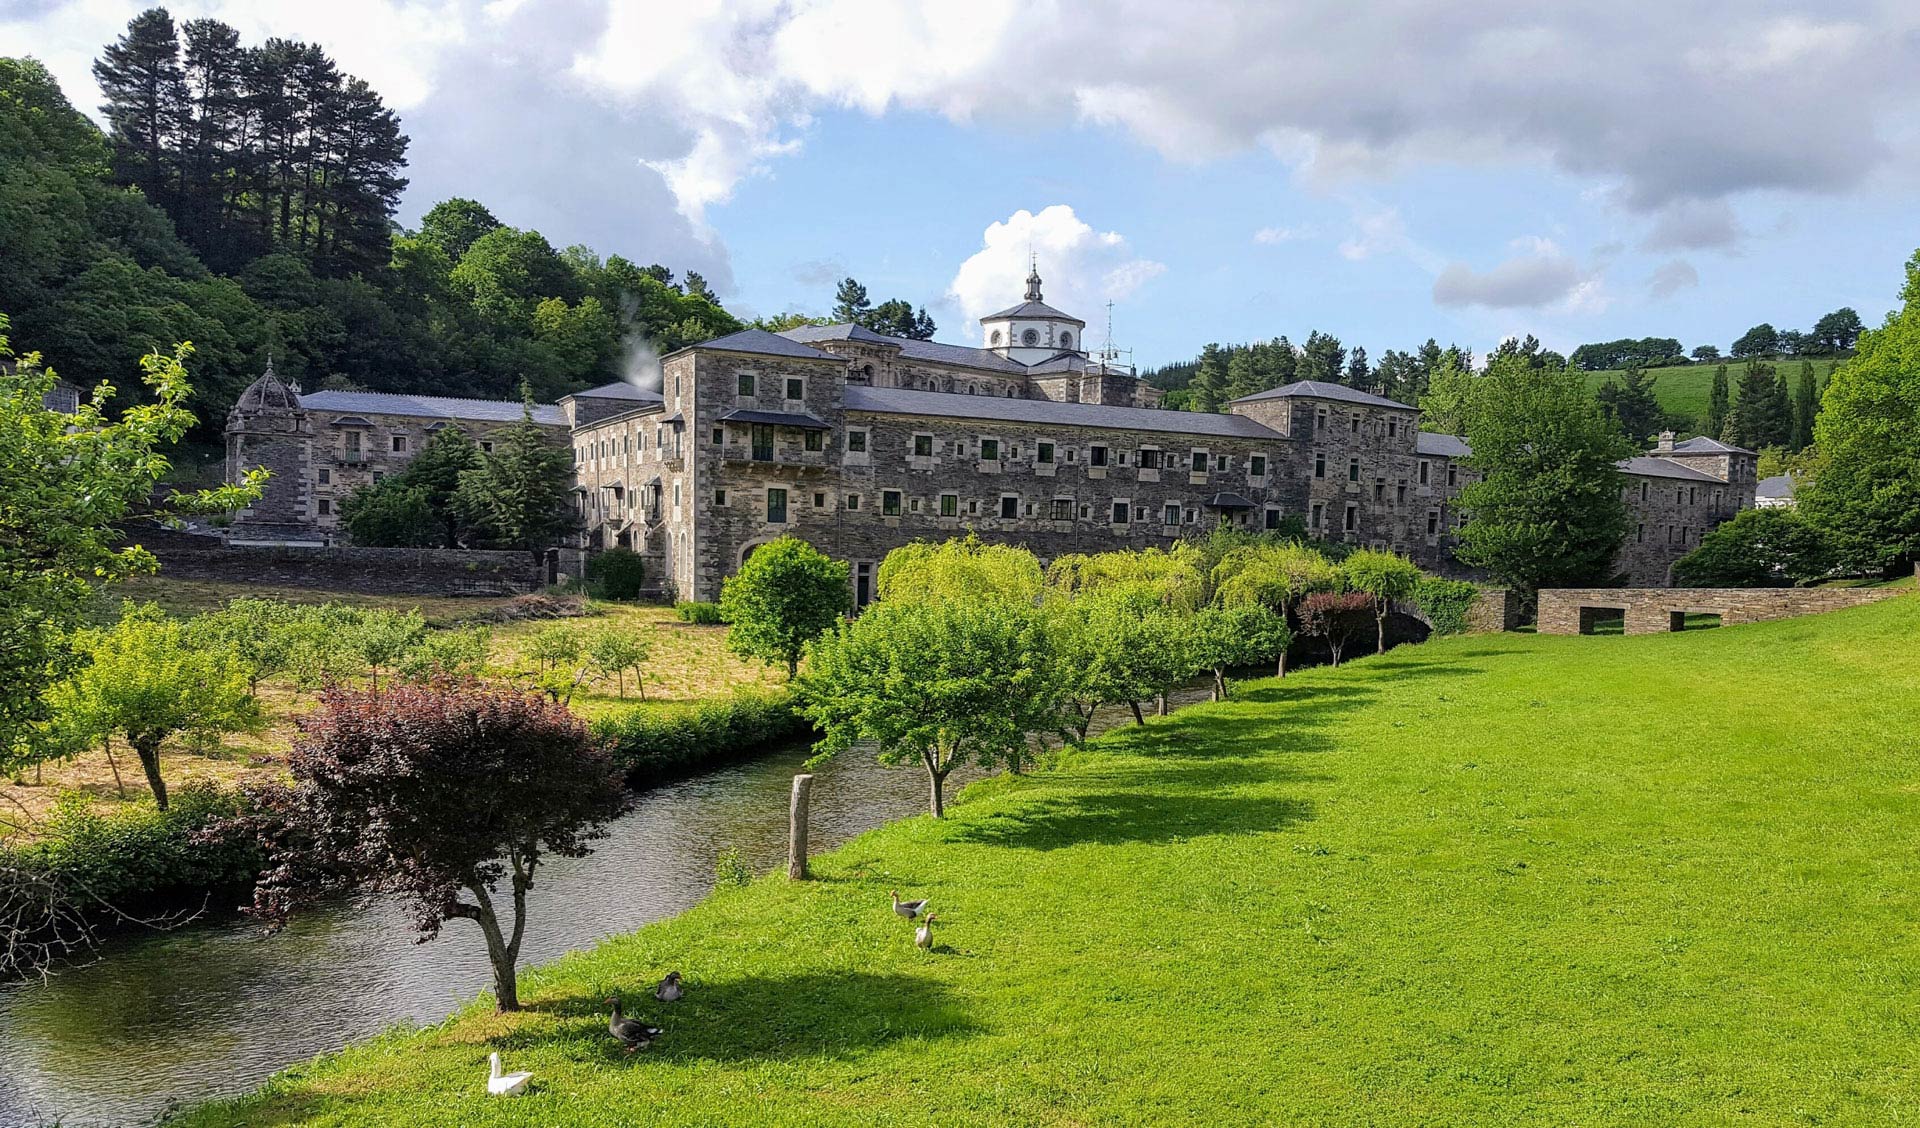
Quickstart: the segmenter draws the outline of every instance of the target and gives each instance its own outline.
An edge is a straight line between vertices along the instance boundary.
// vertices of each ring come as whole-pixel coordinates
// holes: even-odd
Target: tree
[[[1705,534],[1696,548],[1674,563],[1674,580],[1677,585],[1700,587],[1776,587],[1812,583],[1832,574],[1836,561],[1833,545],[1825,533],[1791,508],[1747,509]]]
[[[420,547],[430,545],[440,538],[442,530],[423,490],[403,482],[401,474],[359,486],[340,501],[339,512],[341,525],[355,545],[375,547]]]
[[[1729,353],[1735,358],[1750,358],[1771,355],[1779,350],[1779,333],[1770,324],[1762,323],[1753,327],[1733,342]]]
[[[1230,607],[1253,604],[1269,607],[1287,621],[1305,596],[1316,591],[1336,589],[1344,582],[1342,572],[1319,551],[1297,542],[1261,541],[1228,551],[1214,568],[1215,598],[1220,605]],[[1276,673],[1284,678],[1286,670],[1286,648],[1279,650]]]
[[[645,558],[633,550],[616,547],[599,552],[588,558],[586,566],[586,575],[596,598],[623,601],[638,599],[644,589],[646,568]]]
[[[608,626],[594,633],[589,640],[588,651],[595,666],[604,674],[609,674],[617,677],[620,697],[625,697],[624,679],[627,671],[633,671],[643,699],[645,698],[643,667],[652,654],[652,642],[642,634],[615,626]]]
[[[457,264],[469,249],[478,239],[503,225],[485,206],[474,200],[455,197],[436,203],[421,219],[420,237],[444,251],[450,263]]]
[[[317,901],[346,892],[398,894],[412,906],[415,928],[432,940],[448,918],[472,919],[483,933],[493,974],[497,1010],[518,1011],[517,961],[527,922],[527,894],[546,855],[581,857],[630,802],[614,762],[578,719],[558,705],[474,684],[445,682],[397,686],[380,696],[339,687],[327,691],[320,710],[303,718],[287,764],[293,782],[254,790],[262,814],[252,823],[270,858],[255,890],[252,912],[274,929]],[[508,904],[499,901],[503,881]]]
[[[1725,431],[1729,415],[1729,384],[1726,363],[1716,364],[1711,386],[1708,411],[1703,432],[1709,437],[1720,438]]]
[[[1203,347],[1198,366],[1190,385],[1192,411],[1218,412],[1227,400],[1232,377],[1229,368],[1229,352],[1216,344],[1210,343]]]
[[[260,683],[293,669],[300,613],[288,604],[274,600],[254,598],[236,598],[214,611],[197,616],[188,622],[189,640],[196,648],[223,653],[237,660],[246,671],[249,693],[257,694]]]
[[[1466,437],[1472,451],[1467,463],[1480,477],[1462,490],[1457,503],[1466,520],[1459,533],[1458,557],[1529,596],[1543,586],[1578,586],[1606,580],[1627,530],[1627,513],[1617,463],[1634,452],[1587,394],[1579,373],[1502,360],[1491,363],[1468,405]]]
[[[1818,348],[1826,352],[1836,354],[1852,351],[1864,328],[1858,313],[1850,307],[1843,307],[1821,317],[1815,324],[1810,336]]]
[[[423,504],[443,547],[456,548],[460,545],[464,525],[458,502],[461,479],[479,466],[482,459],[480,449],[461,427],[449,425],[436,430],[426,444],[399,472],[380,483],[397,482],[402,488],[416,493]]]
[[[122,526],[137,508],[146,506],[171,466],[161,450],[181,439],[195,419],[182,405],[190,393],[183,362],[190,349],[183,345],[171,355],[150,354],[141,361],[149,403],[126,406],[114,420],[106,414],[113,390],[102,384],[70,414],[49,409],[46,402],[57,381],[36,352],[16,357],[9,344],[6,317],[0,314],[0,768],[35,757],[28,739],[47,715],[46,689],[74,668],[70,634],[90,617],[98,586],[157,567],[153,555],[137,545],[119,547]],[[239,507],[258,497],[264,474],[255,471],[233,487],[187,495],[174,494],[159,507],[163,517],[169,512],[216,512]]]
[[[1323,639],[1329,647],[1332,665],[1337,667],[1345,648],[1363,627],[1367,617],[1373,613],[1373,598],[1362,592],[1318,592],[1306,597],[1301,603],[1299,613],[1303,631],[1309,636]]]
[[[1420,569],[1406,558],[1395,553],[1362,547],[1349,555],[1340,565],[1347,588],[1370,597],[1377,628],[1377,653],[1384,653],[1384,625],[1393,603],[1411,599],[1421,579]]]
[[[860,323],[872,307],[866,288],[850,276],[841,280],[837,287],[835,303],[832,312],[833,321],[840,323]]]
[[[1596,391],[1596,398],[1602,410],[1632,445],[1641,446],[1660,428],[1665,416],[1652,389],[1657,378],[1648,377],[1636,361],[1625,369],[1619,381],[1610,378]]]
[[[1450,353],[1442,356],[1427,377],[1427,385],[1419,403],[1422,428],[1448,434],[1462,434],[1466,428],[1470,404],[1479,378],[1469,369],[1458,364]]]
[[[968,763],[1018,765],[1033,732],[1059,731],[1058,689],[1047,632],[1037,611],[1002,602],[984,603],[940,599],[918,603],[879,603],[820,637],[809,652],[808,670],[799,682],[802,710],[824,734],[815,747],[817,762],[861,743],[873,743],[883,764],[921,763],[928,779],[931,815],[944,817],[944,783],[954,770]]]
[[[1346,351],[1338,338],[1313,330],[1303,345],[1296,370],[1296,379],[1339,383],[1345,369]]]
[[[1371,391],[1374,377],[1369,365],[1366,350],[1359,346],[1354,346],[1350,352],[1344,375],[1344,382],[1347,386],[1364,391]]]
[[[543,559],[548,548],[574,529],[570,492],[573,469],[571,452],[549,440],[544,429],[533,421],[531,391],[523,385],[523,411],[521,420],[495,432],[495,451],[481,457],[479,464],[461,475],[456,504],[463,517],[488,529],[493,540],[507,547],[528,551],[537,565]]]
[[[1284,652],[1291,641],[1291,634],[1284,615],[1263,604],[1250,603],[1231,606],[1208,606],[1194,615],[1188,631],[1196,662],[1212,673],[1212,700],[1221,701],[1227,697],[1226,671],[1231,668],[1251,666],[1271,661]]]
[[[1720,351],[1718,347],[1710,344],[1696,346],[1690,354],[1695,361],[1701,363],[1717,362],[1720,358]]]
[[[809,643],[833,626],[849,605],[849,565],[829,559],[805,541],[786,535],[755,549],[738,571],[723,582],[720,604],[722,617],[730,624],[727,646],[737,654],[772,664],[785,663],[789,681],[797,674],[798,664]]]
[[[1815,372],[1811,361],[1802,361],[1792,407],[1792,418],[1788,450],[1797,453],[1805,449],[1812,443],[1814,422],[1818,412],[1818,398]]]
[[[52,709],[97,735],[119,734],[136,751],[158,808],[167,810],[168,794],[160,768],[163,745],[176,736],[203,739],[229,732],[251,730],[259,724],[258,706],[248,688],[247,668],[223,651],[196,646],[185,625],[164,615],[157,606],[126,603],[119,621],[113,627],[82,632],[77,643],[85,662],[72,677],[53,688]]]
[[[379,695],[381,670],[399,666],[409,654],[421,645],[427,633],[425,622],[417,610],[400,613],[376,609],[358,610],[345,642],[360,658],[370,673],[372,694]]]
[[[1742,374],[1727,426],[1736,444],[1753,449],[1786,445],[1791,434],[1792,411],[1783,376],[1779,376],[1772,365],[1756,360],[1749,360]]]
[[[953,599],[968,601],[1004,600],[1031,606],[1041,597],[1045,579],[1038,560],[1029,549],[1018,545],[988,544],[970,532],[968,536],[939,543],[916,541],[890,551],[881,564],[875,581],[879,600],[901,602]]]
[[[1844,562],[1852,566],[1904,570],[1920,553],[1920,251],[1908,260],[1900,307],[1879,328],[1859,335],[1854,356],[1836,369],[1828,381],[1812,431],[1822,464],[1798,500],[1802,514],[1834,538]]]
[[[1083,603],[1090,647],[1089,674],[1096,698],[1102,703],[1127,704],[1138,724],[1145,724],[1140,702],[1160,699],[1200,670],[1203,656],[1194,652],[1188,631],[1192,614],[1169,605],[1153,584],[1130,581],[1083,590],[1073,598]]]
[[[179,38],[171,16],[164,8],[151,8],[133,17],[124,36],[106,47],[92,69],[106,102],[102,110],[115,139],[115,170],[122,182],[138,186],[149,199],[163,207],[174,198],[178,179],[176,145],[185,123],[187,91],[179,60]]]

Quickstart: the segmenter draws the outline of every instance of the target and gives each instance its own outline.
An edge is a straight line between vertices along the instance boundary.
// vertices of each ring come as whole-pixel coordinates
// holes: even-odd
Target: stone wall
[[[1865,587],[1708,589],[1694,588],[1544,589],[1539,592],[1538,633],[1567,635],[1590,633],[1595,618],[1612,618],[1624,612],[1626,634],[1662,633],[1679,629],[1678,617],[1691,613],[1718,614],[1723,625],[1782,619],[1867,604],[1911,592],[1912,587]]]
[[[526,552],[391,548],[250,546],[192,547],[154,537],[130,536],[130,543],[144,543],[161,562],[161,574],[167,578],[254,584],[269,587],[313,588],[364,594],[459,594],[533,590],[545,585],[547,577]],[[585,554],[577,550],[559,550],[558,568],[562,575],[581,575]]]
[[[1669,583],[1672,564],[1700,545],[1701,537],[1745,507],[1752,491],[1743,492],[1727,483],[1626,472],[1622,493],[1629,510],[1627,534],[1614,565],[1627,582],[1645,587]]]

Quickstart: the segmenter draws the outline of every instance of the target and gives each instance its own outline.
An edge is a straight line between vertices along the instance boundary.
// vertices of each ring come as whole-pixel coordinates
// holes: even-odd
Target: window
[[[358,431],[345,431],[345,447],[348,452],[357,454],[362,448],[362,433]]]
[[[1112,502],[1111,518],[1113,524],[1119,525],[1129,523],[1130,511],[1130,503],[1125,500],[1116,500]]]
[[[1019,517],[1019,497],[1008,495],[1000,498],[999,516],[1004,519],[1010,519]]]
[[[1449,464],[1447,476],[1447,483],[1449,487],[1453,487],[1457,485],[1458,479],[1458,468]]]
[[[1362,419],[1361,414],[1355,413],[1350,416],[1350,434],[1356,435],[1360,434]]]
[[[1051,518],[1056,521],[1073,519],[1074,501],[1070,498],[1056,498],[1052,500]]]
[[[1022,343],[1030,347],[1037,345],[1039,338],[1037,330],[1029,328],[1022,333]]]
[[[1118,466],[1127,466],[1128,453],[1125,451],[1117,451],[1115,454],[1115,460]]]
[[[494,449],[494,443],[490,440],[486,440],[479,444],[483,453],[492,453]]]
[[[1696,501],[1696,487],[1689,486],[1687,489],[1687,505],[1693,505]]]
[[[990,332],[989,342],[991,346],[999,346],[1002,342],[1002,334],[1000,330],[996,329]]]
[[[326,485],[331,483],[331,471],[327,468],[320,468],[317,473],[317,478],[318,484]]]
[[[1158,470],[1161,466],[1161,460],[1162,452],[1156,448],[1142,448],[1138,453],[1138,467],[1142,470]]]
[[[804,399],[804,383],[802,379],[789,377],[785,382],[785,399],[795,401]]]
[[[857,430],[849,430],[846,436],[846,449],[851,453],[865,453],[868,448],[868,432],[862,428]]]
[[[321,498],[317,502],[317,513],[321,516],[327,516],[331,514],[332,510],[332,503],[330,499]]]
[[[922,506],[921,499],[916,497],[910,501],[910,511],[916,514],[921,512]]]
[[[1324,507],[1323,503],[1314,503],[1310,510],[1310,528],[1317,531],[1323,527]]]
[[[774,427],[766,424],[751,424],[751,456],[754,461],[771,462],[774,458]]]
[[[1423,460],[1418,463],[1418,474],[1417,479],[1419,485],[1426,486],[1430,484],[1430,477],[1431,467],[1428,461]]]
[[[1265,477],[1266,473],[1266,457],[1262,455],[1252,455],[1249,461],[1249,476],[1255,478]]]
[[[725,506],[727,503],[727,491],[723,488],[717,488],[714,492],[714,504],[717,506]]]
[[[1036,461],[1041,464],[1053,464],[1055,460],[1055,444],[1047,441],[1039,441],[1036,448]]]
[[[1387,437],[1391,439],[1397,437],[1398,425],[1396,420],[1390,419],[1387,422]]]
[[[1281,523],[1281,512],[1277,509],[1268,508],[1264,514],[1264,527],[1268,530],[1274,530],[1279,528]]]
[[[1176,525],[1180,523],[1181,513],[1181,506],[1176,503],[1168,503],[1164,506],[1163,515],[1163,525]]]
[[[1229,461],[1228,456],[1222,455],[1215,457],[1215,470],[1219,472],[1224,472],[1228,470],[1229,466]]]
[[[1408,487],[1406,482],[1402,481],[1396,485],[1396,504],[1405,504],[1407,499]]]
[[[769,487],[766,494],[767,506],[767,519],[769,523],[785,523],[787,519],[787,491],[783,488]]]
[[[1062,332],[1059,337],[1059,344],[1062,349],[1071,349],[1073,342],[1071,333],[1066,333]]]
[[[391,451],[395,453],[403,453],[407,451],[408,447],[407,445],[408,441],[406,435],[390,435]]]
[[[813,452],[823,451],[824,432],[809,429],[804,434],[804,449]]]
[[[957,494],[949,493],[944,493],[939,496],[939,516],[946,518],[958,517],[958,499]]]
[[[1326,458],[1324,453],[1317,452],[1315,456],[1314,467],[1314,477],[1318,479],[1324,479],[1326,476]]]
[[[861,507],[861,495],[857,494],[849,494],[846,498],[846,508],[851,511],[858,511]]]
[[[983,438],[980,442],[980,461],[996,461],[1000,459],[999,439]]]
[[[1384,503],[1384,497],[1385,485],[1382,481],[1374,483],[1373,499],[1376,506],[1380,505]]]
[[[882,497],[882,516],[900,516],[902,496],[900,491],[894,490],[884,490]]]
[[[713,427],[711,433],[711,443],[716,447],[724,445],[725,437],[725,429],[722,427]]]
[[[1089,465],[1096,467],[1105,467],[1107,463],[1108,448],[1103,445],[1094,445],[1089,447]]]
[[[752,397],[755,393],[755,376],[751,373],[739,373],[738,378],[738,395],[744,397]]]
[[[1645,525],[1642,523],[1637,525],[1636,530],[1636,543],[1644,543],[1645,537]]]
[[[1430,509],[1427,514],[1427,535],[1431,537],[1438,535],[1440,514],[1438,509]]]
[[[1347,477],[1349,482],[1358,482],[1360,478],[1360,466],[1359,459],[1357,457],[1349,459],[1348,473]]]
[[[1345,508],[1344,523],[1344,530],[1350,532],[1357,530],[1357,516],[1358,506],[1354,503],[1348,503]]]
[[[1197,473],[1205,473],[1208,468],[1208,454],[1203,451],[1195,451],[1191,453],[1190,466],[1191,471]]]
[[[372,472],[371,478],[374,483],[378,483],[384,479],[384,472],[376,470]]]
[[[913,435],[913,456],[918,457],[931,457],[933,453],[933,437],[929,434],[922,433]]]
[[[974,516],[979,514],[979,503],[977,499],[970,499],[967,504],[967,512],[969,516]]]
[[[1321,407],[1316,410],[1316,431],[1324,431],[1328,425],[1328,408]]]

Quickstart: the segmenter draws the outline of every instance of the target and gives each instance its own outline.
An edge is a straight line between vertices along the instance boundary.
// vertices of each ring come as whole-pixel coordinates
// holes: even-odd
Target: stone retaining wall
[[[467,550],[350,547],[203,546],[190,548],[175,541],[135,535],[128,537],[131,543],[145,543],[160,561],[163,577],[279,587],[314,588],[366,594],[496,594],[534,590],[547,584],[547,569],[537,568],[527,552]],[[584,553],[570,549],[559,552],[558,571],[560,575],[581,575]]]
[[[1567,635],[1591,633],[1595,620],[1623,613],[1625,634],[1663,633],[1679,629],[1683,617],[1690,613],[1719,615],[1723,625],[1781,619],[1863,605],[1914,591],[1913,587],[1862,587],[1708,589],[1704,588],[1645,589],[1641,588],[1547,589],[1539,592],[1538,633]]]

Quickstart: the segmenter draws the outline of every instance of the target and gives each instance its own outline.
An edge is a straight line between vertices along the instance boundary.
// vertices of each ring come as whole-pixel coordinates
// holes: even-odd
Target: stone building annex
[[[1417,408],[1339,385],[1303,381],[1235,400],[1222,415],[1158,409],[1158,393],[1107,351],[1087,352],[1083,321],[1045,304],[1036,271],[1020,304],[982,319],[984,349],[891,337],[852,324],[732,333],[664,356],[658,391],[615,382],[536,407],[533,419],[574,450],[576,511],[586,548],[628,547],[645,555],[664,591],[685,599],[716,599],[720,584],[758,544],[789,533],[852,565],[855,600],[871,599],[877,562],[901,543],[964,534],[1027,544],[1040,556],[1160,545],[1222,521],[1259,530],[1298,516],[1316,537],[1399,550],[1430,570],[1463,574],[1453,559],[1454,499],[1470,477],[1461,438],[1420,431]],[[493,431],[522,417],[519,403],[334,390],[304,393],[267,372],[243,393],[227,422],[228,473],[263,465],[273,472],[264,497],[233,523],[231,543],[324,545],[339,538],[338,502],[355,488],[401,467],[438,428],[457,425],[488,449]],[[1634,585],[1665,585],[1670,565],[1712,528],[1752,502],[1756,460],[1753,453],[1700,437],[1676,444],[1666,435],[1658,448],[1620,464],[1632,523],[1618,566]]]

